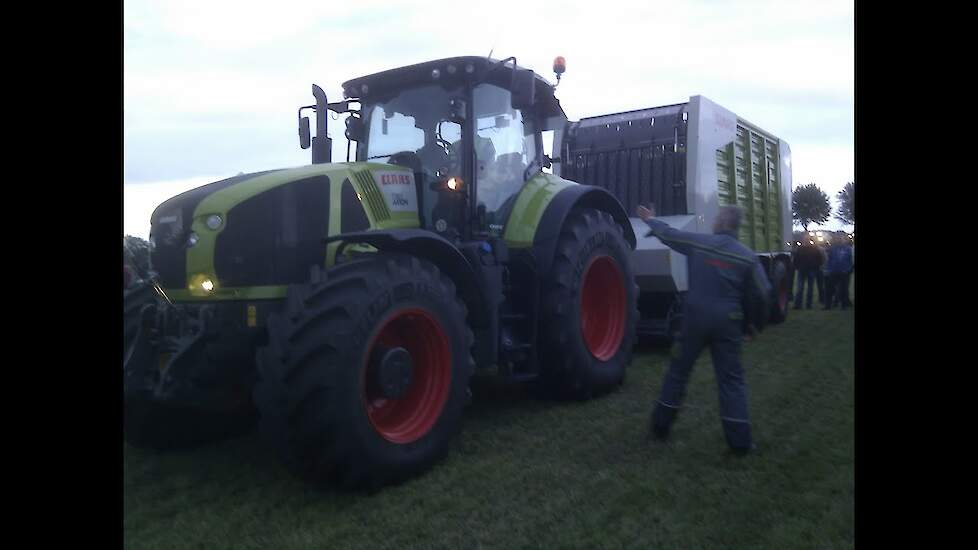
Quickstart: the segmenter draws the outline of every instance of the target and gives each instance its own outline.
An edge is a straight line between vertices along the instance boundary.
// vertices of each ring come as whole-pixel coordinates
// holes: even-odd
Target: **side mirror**
[[[303,149],[308,149],[310,146],[311,137],[310,139],[310,122],[308,117],[301,117],[299,121],[299,127],[300,147]]]
[[[365,135],[366,129],[363,122],[360,118],[350,115],[346,120],[346,128],[345,136],[352,141],[362,141]]]
[[[524,69],[518,69],[514,71],[511,89],[511,106],[515,109],[529,109],[534,105],[535,99],[535,89],[534,74],[532,70]]]

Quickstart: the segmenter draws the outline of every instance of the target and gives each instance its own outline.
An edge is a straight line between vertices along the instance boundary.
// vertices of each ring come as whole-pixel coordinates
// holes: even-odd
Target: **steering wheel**
[[[417,152],[405,150],[390,155],[388,162],[389,164],[411,168],[412,172],[419,173],[423,172],[423,167],[422,162]]]

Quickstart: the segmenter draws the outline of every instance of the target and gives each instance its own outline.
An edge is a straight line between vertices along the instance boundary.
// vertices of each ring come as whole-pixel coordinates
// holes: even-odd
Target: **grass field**
[[[661,345],[640,347],[621,390],[591,402],[563,404],[537,401],[513,391],[478,397],[467,412],[462,434],[454,440],[448,458],[424,476],[372,496],[312,491],[290,476],[255,435],[188,452],[160,454],[124,446],[124,534],[126,549],[185,548],[370,548],[846,548],[854,546],[854,361],[853,312],[792,310],[788,323],[770,328],[743,351],[758,455],[740,459],[728,456],[719,421],[715,381],[708,353],[696,364],[686,402],[669,445],[645,443],[648,414],[668,362],[668,349]]]

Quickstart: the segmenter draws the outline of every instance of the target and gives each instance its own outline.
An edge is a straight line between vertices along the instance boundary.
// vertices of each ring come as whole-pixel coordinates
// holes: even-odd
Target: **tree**
[[[149,271],[149,243],[141,238],[129,235],[125,235],[123,244],[124,260],[134,270],[137,277],[142,278],[146,278]]]
[[[793,219],[799,223],[807,233],[809,224],[814,223],[822,224],[828,220],[832,210],[828,195],[815,184],[811,183],[797,188],[792,192],[792,203]]]
[[[836,219],[848,225],[855,225],[854,208],[854,182],[848,182],[837,195],[839,206],[836,213]]]

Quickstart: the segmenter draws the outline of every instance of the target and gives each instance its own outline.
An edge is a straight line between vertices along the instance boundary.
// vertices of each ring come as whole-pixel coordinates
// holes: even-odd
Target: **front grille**
[[[258,173],[236,176],[202,186],[172,197],[157,207],[151,216],[151,239],[156,243],[151,255],[152,268],[158,273],[161,285],[165,288],[186,288],[187,281],[186,268],[186,244],[195,210],[201,201],[213,194],[243,181],[277,171],[273,170]]]
[[[321,240],[327,235],[329,218],[329,191],[330,181],[327,176],[316,176],[285,184],[255,196],[232,208],[227,214],[226,227],[218,236],[215,248],[215,268],[218,281],[225,287],[280,285],[303,282],[307,279],[311,265],[324,262],[326,246]]]

